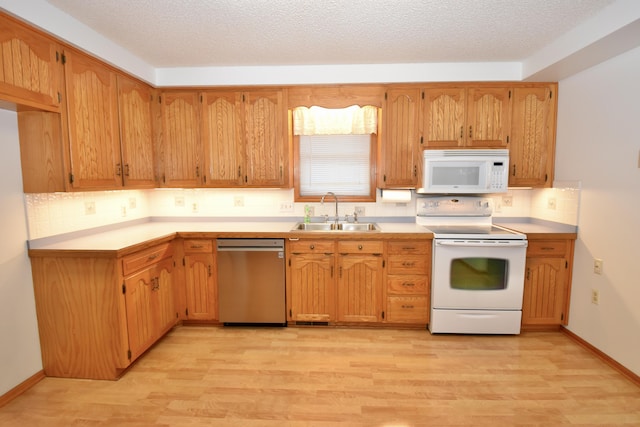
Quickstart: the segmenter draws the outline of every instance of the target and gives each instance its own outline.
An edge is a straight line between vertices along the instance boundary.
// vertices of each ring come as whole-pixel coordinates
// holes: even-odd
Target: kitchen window
[[[293,112],[294,174],[295,201],[317,201],[325,194],[330,191],[339,196],[341,200],[360,201],[375,201],[375,175],[377,138],[378,108],[371,106],[362,107],[353,106],[343,109],[326,109],[318,107],[298,107]]]

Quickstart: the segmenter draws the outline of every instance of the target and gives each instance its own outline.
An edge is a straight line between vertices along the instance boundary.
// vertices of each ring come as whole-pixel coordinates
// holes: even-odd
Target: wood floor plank
[[[225,328],[205,326],[175,327],[118,381],[100,381],[46,378],[0,410],[0,425],[4,427],[57,426],[250,426],[371,426],[398,427],[423,426],[640,426],[640,388],[561,332],[530,332],[517,336],[484,336],[430,335],[426,330],[394,330],[322,328]]]

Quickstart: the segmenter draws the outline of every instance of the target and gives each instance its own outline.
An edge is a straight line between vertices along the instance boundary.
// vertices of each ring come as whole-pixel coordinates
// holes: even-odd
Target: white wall
[[[579,237],[576,243],[569,329],[640,376],[640,252],[637,245],[640,240],[640,133],[638,129],[640,114],[640,47],[559,82],[556,175],[557,179],[578,180],[582,181],[579,221]],[[596,276],[593,272],[593,258],[604,259],[604,274]],[[597,306],[591,303],[591,289],[600,291],[600,302]]]
[[[0,247],[0,322],[0,396],[42,369],[41,358],[35,308],[31,270],[26,248],[27,230],[23,200],[17,121],[16,113],[0,109],[0,204],[2,211],[2,221],[0,221],[0,233],[4,241]]]

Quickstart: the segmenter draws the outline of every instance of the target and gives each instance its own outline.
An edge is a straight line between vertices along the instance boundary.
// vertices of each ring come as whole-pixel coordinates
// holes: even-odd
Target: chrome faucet
[[[338,213],[338,199],[334,192],[327,192],[326,194],[322,196],[320,203],[323,205],[326,196],[329,195],[333,196],[335,201],[335,223],[337,224],[339,220]]]

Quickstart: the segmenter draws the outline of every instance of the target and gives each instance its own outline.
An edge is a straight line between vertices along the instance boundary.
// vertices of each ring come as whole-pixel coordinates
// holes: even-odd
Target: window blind
[[[300,194],[304,196],[322,195],[331,190],[337,195],[361,196],[368,196],[370,191],[370,135],[348,135],[300,135],[300,161],[299,178]]]

